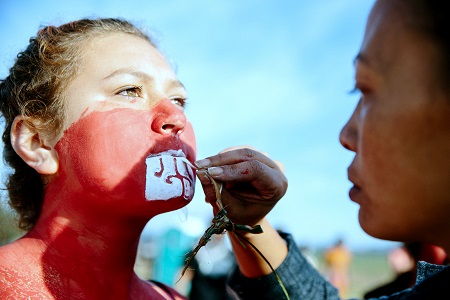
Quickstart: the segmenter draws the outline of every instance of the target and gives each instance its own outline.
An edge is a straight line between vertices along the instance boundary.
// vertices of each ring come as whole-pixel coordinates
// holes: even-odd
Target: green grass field
[[[349,298],[362,299],[365,292],[370,290],[393,279],[394,274],[388,264],[387,257],[387,252],[363,252],[353,253],[349,277],[350,277]],[[322,252],[313,253],[314,258],[317,263],[318,269],[323,275],[325,272],[325,265],[322,257]]]
[[[350,292],[350,296],[353,297],[361,298],[365,292],[372,289],[393,279],[394,278],[394,274],[387,261],[386,253],[362,253],[354,255],[350,272],[351,283]]]

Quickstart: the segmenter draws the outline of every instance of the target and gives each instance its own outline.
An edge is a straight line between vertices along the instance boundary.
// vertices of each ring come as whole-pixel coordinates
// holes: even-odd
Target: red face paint
[[[250,173],[249,169],[245,169],[247,170],[241,172],[242,175],[246,175]]]
[[[185,193],[169,199],[153,199],[149,202],[145,197],[146,175],[146,158],[152,155],[169,151],[183,153],[192,163],[195,159],[195,138],[190,123],[186,123],[183,129],[177,128],[162,129],[166,123],[170,124],[170,116],[164,109],[168,104],[182,114],[180,110],[167,100],[163,100],[150,111],[127,109],[116,109],[108,111],[94,111],[81,118],[68,129],[55,147],[59,157],[59,176],[49,185],[47,193],[60,194],[61,190],[65,190],[68,196],[72,195],[77,198],[70,201],[72,206],[82,205],[84,210],[91,205],[100,206],[106,211],[112,210],[117,213],[133,213],[151,216],[183,207],[192,199],[193,192],[187,198]],[[179,171],[177,175],[172,173],[173,181],[187,181]],[[191,178],[193,187],[196,178]]]

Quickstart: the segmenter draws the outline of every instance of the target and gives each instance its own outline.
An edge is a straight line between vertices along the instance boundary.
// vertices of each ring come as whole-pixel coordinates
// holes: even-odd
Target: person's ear
[[[37,131],[35,124],[40,121],[20,115],[15,117],[11,129],[11,140],[12,146],[15,151],[24,161],[26,163],[40,174],[47,175],[55,174],[57,171],[59,166],[57,153],[51,145],[49,139],[45,134]]]

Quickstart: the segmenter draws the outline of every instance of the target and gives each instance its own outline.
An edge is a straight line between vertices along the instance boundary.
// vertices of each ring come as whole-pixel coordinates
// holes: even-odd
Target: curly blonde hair
[[[64,100],[63,93],[66,87],[76,75],[83,56],[83,42],[96,36],[119,32],[129,34],[143,38],[155,46],[148,35],[129,22],[121,19],[107,18],[103,19],[84,19],[68,23],[58,27],[52,26],[43,27],[38,32],[36,37],[32,37],[28,46],[24,51],[19,53],[13,66],[9,71],[9,76],[0,81],[0,108],[5,120],[5,129],[2,137],[5,145],[4,152],[4,159],[13,171],[7,180],[6,185],[9,195],[9,204],[18,213],[19,219],[18,227],[25,230],[31,229],[37,221],[42,207],[44,184],[40,175],[23,161],[12,148],[10,131],[15,117],[19,115],[23,115],[38,121],[33,123],[36,131],[51,134],[55,136],[61,132],[64,120]]]

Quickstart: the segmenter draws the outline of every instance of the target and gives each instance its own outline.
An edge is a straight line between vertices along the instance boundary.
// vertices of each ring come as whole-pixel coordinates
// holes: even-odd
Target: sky
[[[374,0],[297,0],[275,1],[248,0],[136,1],[81,0],[77,1],[48,1],[0,0],[0,78],[6,77],[17,53],[25,48],[30,37],[35,35],[40,26],[55,25],[86,17],[118,17],[127,19],[148,31],[174,68],[187,90],[188,102],[186,113],[194,127],[197,139],[198,158],[204,158],[232,146],[251,146],[267,154],[284,165],[289,183],[287,194],[267,216],[274,226],[292,233],[299,244],[315,247],[326,247],[341,237],[353,249],[386,249],[396,244],[371,238],[360,229],[358,221],[358,206],[349,200],[348,191],[351,185],[347,179],[346,170],[354,155],[342,147],[338,139],[340,130],[350,116],[358,100],[358,95],[349,93],[353,88],[353,61],[362,40],[367,17]],[[144,234],[157,234],[169,227],[182,228],[193,235],[202,233],[212,218],[211,208],[205,203],[201,186],[197,184],[195,199],[184,209],[155,217],[144,230]],[[3,177],[6,169],[2,161],[1,169]]]

